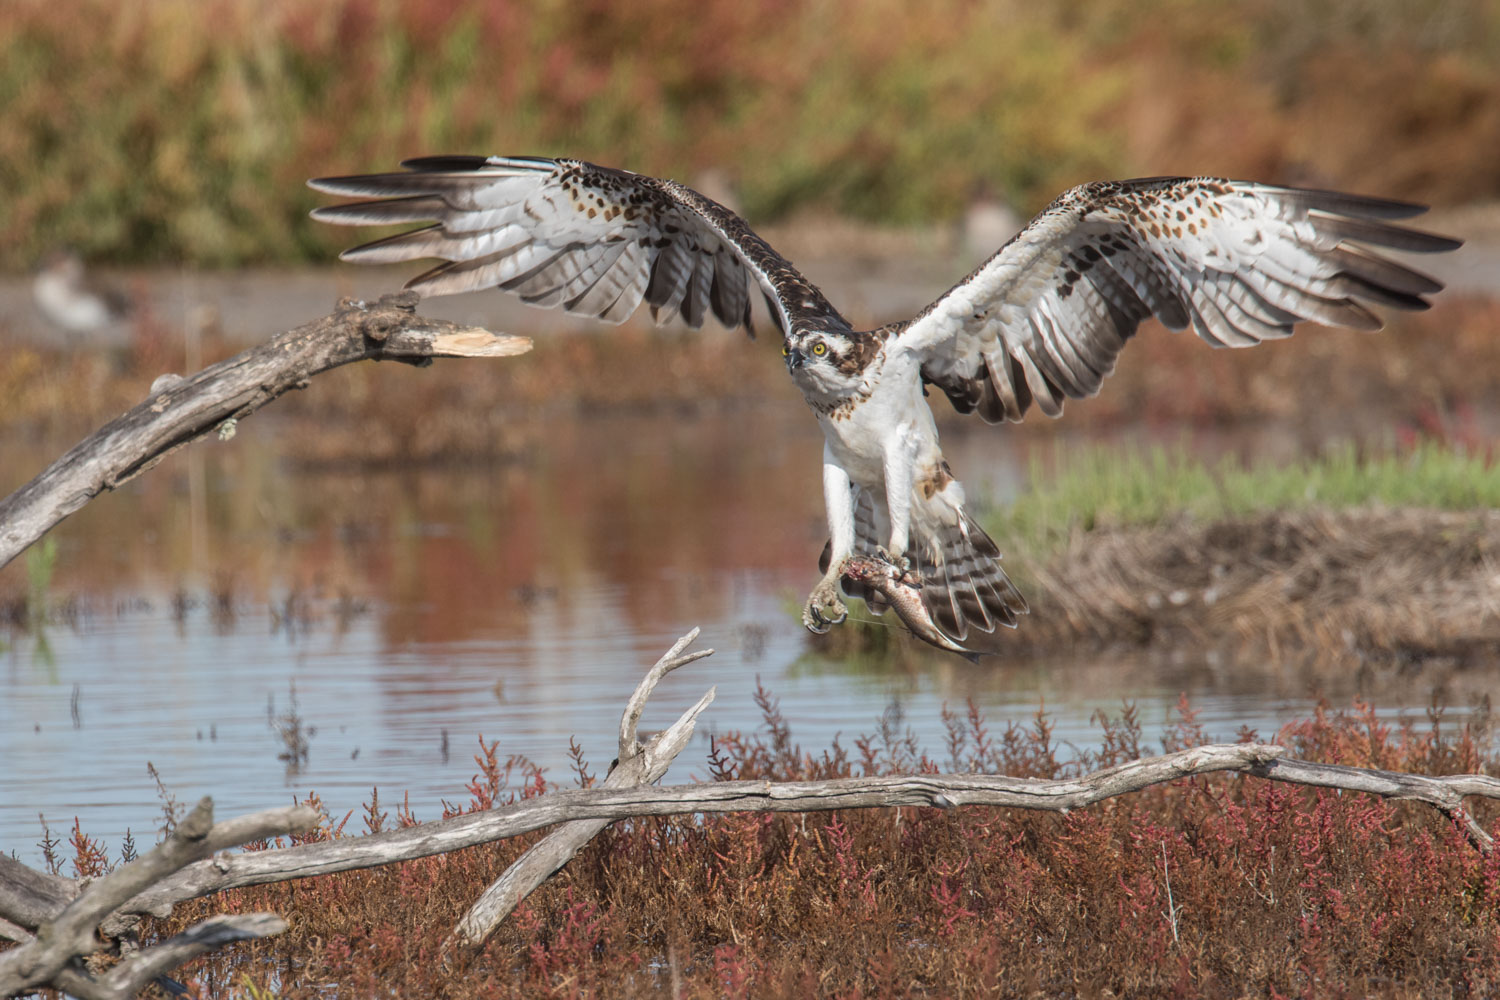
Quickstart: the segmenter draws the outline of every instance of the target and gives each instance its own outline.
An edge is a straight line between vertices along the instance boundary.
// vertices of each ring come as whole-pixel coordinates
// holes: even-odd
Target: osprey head
[[[844,395],[855,390],[862,380],[869,355],[859,337],[847,329],[809,328],[794,327],[783,343],[782,352],[789,372],[804,392],[822,395]]]

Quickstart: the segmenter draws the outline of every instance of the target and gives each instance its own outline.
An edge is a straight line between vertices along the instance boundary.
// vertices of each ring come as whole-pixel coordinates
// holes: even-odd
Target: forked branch
[[[1490,851],[1492,838],[1467,814],[1462,798],[1473,795],[1500,799],[1500,780],[1479,774],[1434,777],[1311,762],[1286,757],[1284,747],[1264,744],[1212,744],[1131,762],[1076,778],[1045,780],[980,774],[906,775],[805,782],[733,781],[672,786],[620,787],[562,791],[477,813],[366,836],[228,856],[193,865],[136,897],[123,908],[124,913],[162,913],[178,902],[233,888],[371,867],[440,854],[508,838],[561,823],[585,820],[612,822],[633,817],[753,811],[802,812],[901,806],[989,806],[1065,812],[1182,777],[1227,771],[1296,784],[1337,788],[1429,803],[1462,824],[1475,846]]]
[[[711,649],[684,654],[684,650],[696,639],[700,631],[696,627],[680,639],[651,668],[630,697],[621,718],[618,757],[602,784],[606,789],[639,787],[658,781],[691,738],[697,718],[714,699],[716,688],[711,688],[669,728],[651,737],[643,746],[638,739],[638,724],[646,703],[658,683],[671,671],[713,653]],[[611,823],[610,819],[590,818],[565,823],[523,854],[506,872],[484,892],[456,927],[447,944],[450,950],[477,952],[506,916],[531,892],[562,867],[595,836]]]
[[[311,822],[311,813],[293,818],[284,810],[214,827],[195,851],[176,846],[150,873],[100,879],[78,896],[75,883],[39,874],[0,857],[0,918],[14,928],[37,928],[37,913],[48,914],[50,929],[0,957],[0,994],[47,982],[81,996],[119,996],[118,982],[142,983],[181,955],[199,954],[227,935],[274,932],[274,916],[253,924],[205,924],[126,961],[107,977],[88,979],[64,957],[88,953],[94,927],[116,934],[137,914],[167,915],[176,903],[230,889],[413,860],[558,826],[490,887],[451,934],[449,955],[460,958],[480,948],[506,914],[609,823],[634,817],[737,812],[809,812],[864,808],[989,806],[1065,812],[1183,777],[1226,771],[1264,779],[1428,802],[1460,824],[1480,851],[1492,850],[1492,839],[1463,805],[1467,795],[1500,799],[1500,779],[1482,775],[1427,776],[1312,762],[1288,757],[1283,747],[1267,744],[1212,744],[1134,761],[1073,778],[1046,780],[981,774],[903,775],[803,782],[731,781],[659,787],[653,785],[690,739],[696,719],[714,697],[712,689],[669,728],[642,743],[636,730],[647,700],[662,676],[712,651],[684,652],[698,633],[694,629],[655,664],[625,706],[619,736],[621,757],[600,788],[556,792],[487,811],[370,835],[239,854],[182,864],[219,847],[264,837],[265,816],[286,827]]]
[[[18,946],[0,954],[0,997],[51,987],[90,1000],[110,1000],[132,996],[147,984],[183,962],[234,941],[280,933],[287,926],[277,915],[264,913],[212,918],[170,939],[130,955],[102,976],[90,975],[79,960],[114,947],[99,936],[104,919],[128,900],[189,864],[244,842],[304,832],[320,820],[318,812],[304,805],[272,810],[214,825],[212,800],[205,797],[161,845],[139,858],[89,883],[65,901],[54,894],[52,906],[40,901],[64,887],[43,882],[40,898],[33,892],[28,903],[20,904],[23,894],[12,890],[18,882],[36,887],[35,873],[13,861],[0,874],[6,884],[0,895],[3,917],[26,936]]]

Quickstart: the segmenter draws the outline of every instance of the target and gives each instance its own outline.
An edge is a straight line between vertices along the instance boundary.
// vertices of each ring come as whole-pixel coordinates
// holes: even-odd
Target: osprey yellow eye
[[[788,345],[784,343],[781,352],[784,357],[789,356],[790,350]]]
[[[824,356],[827,352],[827,348],[826,344],[819,342],[814,345],[812,349],[812,353],[817,356]]]

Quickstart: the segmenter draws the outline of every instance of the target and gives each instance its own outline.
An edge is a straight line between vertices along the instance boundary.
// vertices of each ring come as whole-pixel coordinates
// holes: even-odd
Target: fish
[[[939,629],[922,601],[919,584],[913,584],[910,575],[893,563],[875,556],[855,555],[848,558],[842,568],[842,578],[848,591],[856,593],[862,590],[872,591],[884,600],[913,634],[926,642],[975,662],[984,654],[961,645]]]

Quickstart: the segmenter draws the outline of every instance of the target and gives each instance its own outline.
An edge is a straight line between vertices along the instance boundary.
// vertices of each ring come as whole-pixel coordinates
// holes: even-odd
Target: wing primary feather
[[[654,260],[646,293],[646,301],[654,307],[653,315],[661,323],[679,309],[688,291],[688,284],[693,273],[695,252],[673,243],[660,250]]]
[[[1057,316],[1055,309],[1058,303],[1054,295],[1050,294],[1040,298],[1033,308],[1043,343],[1054,365],[1059,384],[1070,397],[1078,398],[1088,395],[1091,371],[1079,355],[1074,342],[1075,338],[1063,326],[1064,320]]]
[[[1258,272],[1246,279],[1269,302],[1292,313],[1298,321],[1309,320],[1328,326],[1347,326],[1355,329],[1378,330],[1382,325],[1378,317],[1347,299],[1331,299],[1297,287],[1267,273]]]
[[[684,320],[689,327],[695,330],[701,328],[708,309],[709,284],[713,267],[712,259],[706,255],[699,254],[692,272],[686,283],[686,290],[682,300],[681,311]]]
[[[1024,376],[1023,380],[1030,390],[1030,395],[1044,414],[1050,417],[1061,415],[1063,394],[1043,373],[1034,361],[1030,351],[1022,345],[1012,352],[1011,356],[1023,372]]]
[[[311,217],[317,221],[342,225],[374,225],[401,224],[439,219],[450,210],[442,198],[426,195],[410,195],[396,198],[363,200],[334,206],[323,206],[312,210]]]
[[[545,173],[556,169],[559,165],[556,159],[537,157],[488,157],[476,155],[437,155],[404,159],[400,163],[401,167],[416,172],[465,173],[484,172],[494,174],[508,168],[511,172],[522,171]]]
[[[1426,253],[1450,251],[1462,246],[1463,241],[1411,228],[1388,225],[1378,222],[1329,214],[1318,210],[1308,212],[1308,219],[1319,234],[1331,237],[1411,252]]]
[[[1348,286],[1353,296],[1384,306],[1405,311],[1424,311],[1429,309],[1431,304],[1421,296],[1391,289],[1353,273],[1342,273],[1340,277],[1341,282]]]
[[[992,385],[1003,408],[1006,421],[1020,423],[1031,402],[1031,396],[1025,380],[1024,372],[1020,370],[1016,361],[1003,349],[992,349],[984,352],[983,357]]]
[[[598,260],[590,264],[590,272],[586,273],[586,287],[571,296],[563,305],[565,310],[571,313],[583,313],[597,315],[605,297],[610,304],[617,298],[619,289],[612,283],[606,283],[606,279],[611,278],[614,268],[625,248],[622,243],[606,250]]]
[[[1429,209],[1423,204],[1317,189],[1292,188],[1268,188],[1280,199],[1306,208],[1369,219],[1392,220],[1411,218],[1425,213]]]
[[[1443,284],[1430,276],[1380,256],[1357,246],[1344,245],[1327,252],[1326,256],[1344,273],[1351,274],[1394,291],[1415,295],[1435,294],[1443,289]]]
[[[624,322],[637,308],[645,296],[648,278],[648,272],[641,259],[645,251],[639,244],[628,244],[624,255],[632,259],[632,263],[626,268],[627,280],[616,299],[599,314],[599,318],[606,322],[617,324]]]
[[[506,227],[484,233],[454,237],[447,233],[440,223],[366,243],[343,252],[339,257],[345,261],[365,263],[397,263],[433,257],[456,261],[491,257],[511,249],[525,245],[528,241],[523,232]],[[512,237],[515,242],[505,243],[505,237]]]

